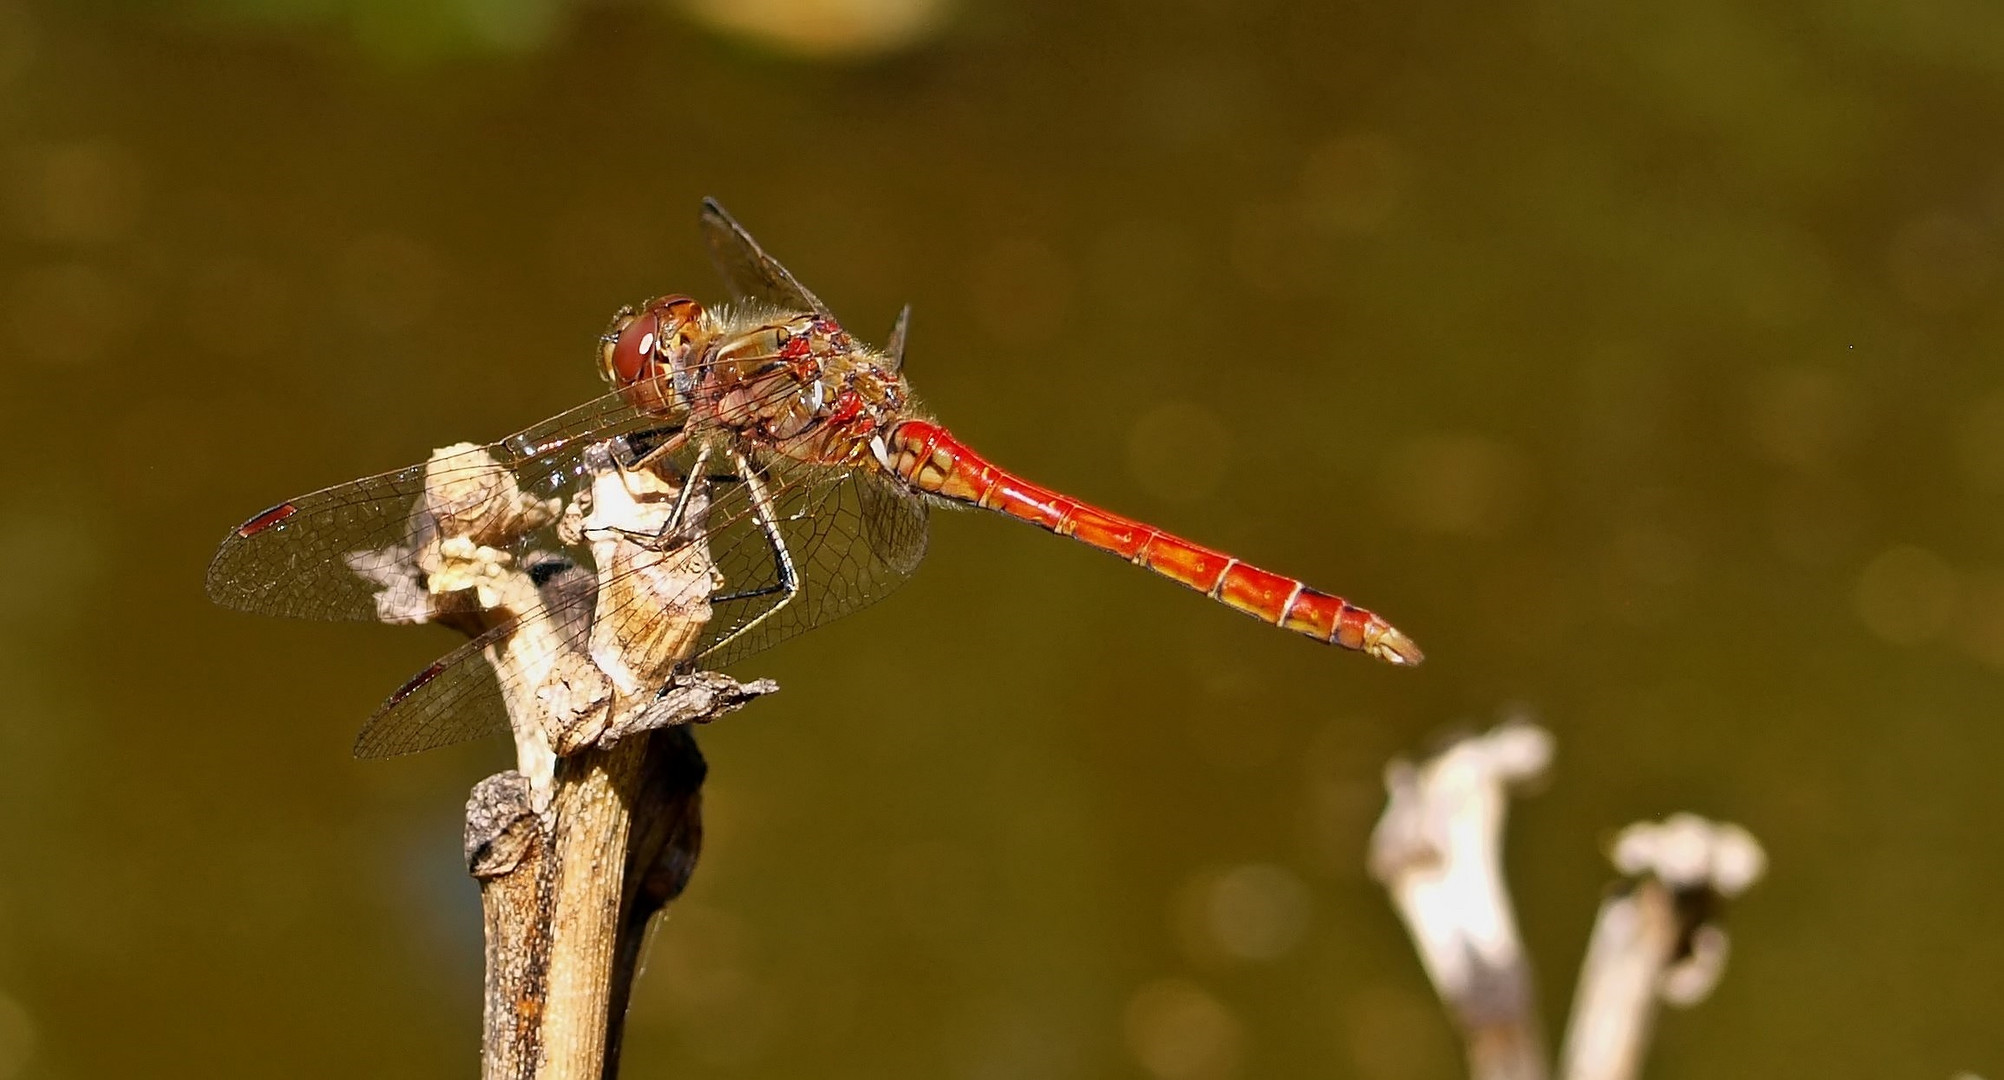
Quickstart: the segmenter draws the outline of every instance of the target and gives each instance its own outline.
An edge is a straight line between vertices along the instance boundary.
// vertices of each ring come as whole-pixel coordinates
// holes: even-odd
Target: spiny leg
[[[706,480],[703,474],[713,448],[708,442],[700,444],[693,465],[684,475],[670,515],[664,523],[649,535],[623,529],[616,530],[629,541],[665,551],[677,546],[673,540],[683,525],[694,489]],[[661,465],[669,464],[668,457],[686,447],[691,438],[686,428],[676,428],[668,431],[668,438],[636,456],[629,442],[622,444],[625,453],[614,457],[614,463],[630,492],[633,486],[625,478],[632,473],[646,469],[659,474]]]
[[[765,536],[772,550],[779,579],[776,585],[713,598],[713,603],[753,598],[778,592],[783,594],[781,599],[749,621],[711,644],[704,652],[715,652],[751,630],[784,608],[800,595],[801,585],[792,556],[779,529],[779,519],[769,492],[750,461],[741,450],[732,447],[732,459],[741,476],[756,523]]]
[[[623,442],[631,454],[634,440],[666,432],[668,437],[658,444],[639,454],[635,460],[622,464],[628,470],[649,468],[684,447],[691,437],[686,426],[639,431],[626,436]]]
[[[712,451],[711,445],[706,441],[699,448],[692,466],[686,473],[669,518],[659,531],[658,537],[663,540],[678,534],[682,526],[692,493],[699,484],[707,483],[704,471]]]

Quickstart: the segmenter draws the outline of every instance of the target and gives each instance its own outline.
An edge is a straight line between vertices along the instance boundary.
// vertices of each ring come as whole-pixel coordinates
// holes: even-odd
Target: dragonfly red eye
[[[651,300],[638,314],[622,312],[602,339],[601,369],[604,377],[616,387],[625,388],[659,376],[667,368],[687,358],[703,309],[690,297],[676,295]]]

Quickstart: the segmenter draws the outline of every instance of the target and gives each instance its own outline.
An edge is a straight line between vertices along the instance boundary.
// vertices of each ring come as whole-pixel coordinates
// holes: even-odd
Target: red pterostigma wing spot
[[[297,514],[297,507],[288,501],[261,512],[237,527],[235,531],[238,537],[247,539]]]
[[[207,571],[207,592],[221,606],[270,615],[301,618],[376,620],[375,586],[351,570],[344,557],[357,552],[378,551],[412,542],[426,523],[411,514],[424,491],[426,466],[422,463],[337,485],[288,501],[281,527],[253,527],[276,511],[267,511],[226,535]],[[638,413],[616,394],[607,394],[482,448],[517,477],[525,492],[546,498],[569,492],[581,472],[581,452],[592,442],[658,427],[669,421]]]

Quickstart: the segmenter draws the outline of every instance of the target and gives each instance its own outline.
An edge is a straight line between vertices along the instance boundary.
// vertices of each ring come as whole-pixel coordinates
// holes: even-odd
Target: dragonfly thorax
[[[601,371],[635,408],[660,415],[680,414],[696,426],[729,432],[754,448],[818,465],[867,465],[878,460],[870,442],[906,416],[911,395],[902,377],[882,354],[853,339],[836,321],[824,314],[776,312],[756,308],[709,310],[686,296],[668,296],[620,314],[602,338]]]

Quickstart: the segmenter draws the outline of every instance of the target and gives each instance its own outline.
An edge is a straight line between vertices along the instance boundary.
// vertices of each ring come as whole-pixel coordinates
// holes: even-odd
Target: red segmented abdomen
[[[905,421],[892,430],[886,442],[885,465],[918,490],[1011,516],[1119,556],[1268,623],[1402,665],[1418,664],[1424,657],[1412,641],[1380,617],[1341,598],[1307,587],[1303,582],[1246,564],[1235,558],[1029,482],[987,461],[941,426],[924,421]]]

